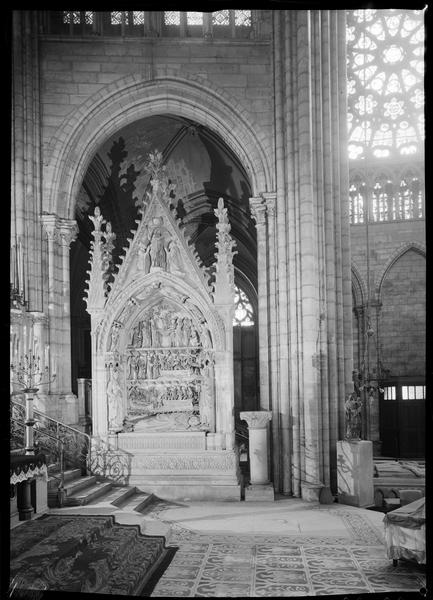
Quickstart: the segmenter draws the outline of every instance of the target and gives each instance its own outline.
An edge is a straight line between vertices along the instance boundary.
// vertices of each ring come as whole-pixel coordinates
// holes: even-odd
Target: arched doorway
[[[246,293],[257,316],[257,253],[256,230],[250,214],[249,199],[252,195],[251,182],[242,164],[223,140],[209,129],[189,119],[173,115],[158,115],[141,119],[120,129],[102,144],[92,159],[85,174],[75,209],[75,215],[79,228],[78,238],[71,250],[71,335],[73,392],[77,392],[77,377],[90,377],[90,321],[83,301],[92,227],[87,214],[93,214],[94,206],[99,205],[105,218],[110,221],[117,236],[113,252],[114,262],[118,264],[123,249],[137,226],[137,201],[143,197],[149,182],[142,169],[148,153],[156,149],[162,152],[170,179],[176,184],[176,217],[182,221],[200,259],[211,274],[215,250],[216,217],[213,213],[219,197],[223,197],[229,215],[232,235],[236,242],[237,253],[234,259],[236,284]],[[235,350],[236,413],[243,409],[252,409],[258,406],[257,379],[257,350],[256,319],[253,327],[242,329],[234,338],[239,342]]]

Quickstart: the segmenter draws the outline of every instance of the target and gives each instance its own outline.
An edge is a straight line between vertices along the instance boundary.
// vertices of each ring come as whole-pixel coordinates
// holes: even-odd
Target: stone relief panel
[[[198,323],[185,311],[179,313],[179,308],[164,300],[146,311],[130,331],[126,351],[126,367],[125,371],[127,403],[126,417],[123,424],[125,431],[210,430],[214,427],[214,359],[209,332],[205,322]]]

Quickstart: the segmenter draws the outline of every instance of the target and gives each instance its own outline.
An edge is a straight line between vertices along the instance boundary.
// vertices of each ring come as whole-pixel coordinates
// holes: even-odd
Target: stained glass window
[[[180,24],[180,11],[165,11],[164,14],[164,24],[167,25],[175,25],[179,26]]]
[[[234,11],[235,21],[235,26],[251,26],[251,10],[236,10]]]
[[[228,10],[221,10],[212,13],[212,24],[215,26],[221,25],[228,26],[230,23],[230,11]]]
[[[82,15],[81,11],[63,11],[63,24],[81,24]],[[93,24],[93,12],[89,11],[84,11],[83,13],[84,23],[88,25]]]
[[[424,87],[423,83],[424,65],[424,33],[423,10],[375,9],[361,9],[348,12],[347,27],[349,159],[377,159],[414,156],[422,150],[424,136]]]
[[[190,25],[202,25],[203,23],[203,13],[201,12],[188,12],[186,13],[187,17],[187,24]]]
[[[122,11],[114,11],[110,13],[110,19],[111,25],[120,25],[122,22]]]
[[[133,24],[136,25],[143,25],[144,23],[144,11],[134,11],[132,12],[132,16]]]
[[[249,299],[243,290],[236,286],[235,287],[235,297],[234,301],[235,307],[235,312],[233,322],[233,326],[253,326],[254,324],[253,309]]]

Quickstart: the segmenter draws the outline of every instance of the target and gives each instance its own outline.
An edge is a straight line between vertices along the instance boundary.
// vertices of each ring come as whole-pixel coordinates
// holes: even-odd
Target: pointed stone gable
[[[212,289],[209,282],[209,277],[191,242],[186,235],[180,220],[175,217],[172,196],[175,186],[169,182],[165,167],[162,163],[162,154],[157,151],[150,153],[146,169],[150,176],[151,191],[146,193],[139,210],[142,218],[136,220],[137,230],[130,230],[134,237],[128,238],[129,246],[124,248],[124,253],[121,257],[121,263],[114,278],[109,297],[109,302],[114,302],[116,297],[131,280],[143,277],[154,272],[165,272],[181,278],[197,289],[201,290],[206,297],[211,297]]]

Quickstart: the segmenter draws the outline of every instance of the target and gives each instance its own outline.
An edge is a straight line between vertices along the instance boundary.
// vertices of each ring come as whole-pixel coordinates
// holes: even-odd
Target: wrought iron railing
[[[123,450],[112,447],[108,442],[95,437],[92,441],[92,449],[90,467],[91,474],[107,479],[117,485],[128,485],[131,468],[131,456]]]
[[[56,459],[55,462],[60,464],[60,454],[63,453],[63,460],[62,469],[73,468],[80,468],[83,475],[89,474],[92,460],[91,453],[91,439],[89,435],[79,430],[58,421],[35,409],[34,414],[35,421],[34,430],[35,440],[37,441],[38,449],[42,450],[52,458]],[[19,401],[11,400],[11,429],[16,426],[16,421],[24,424],[25,418],[25,408]],[[16,439],[12,431],[11,437]],[[62,446],[62,452],[58,449]]]

